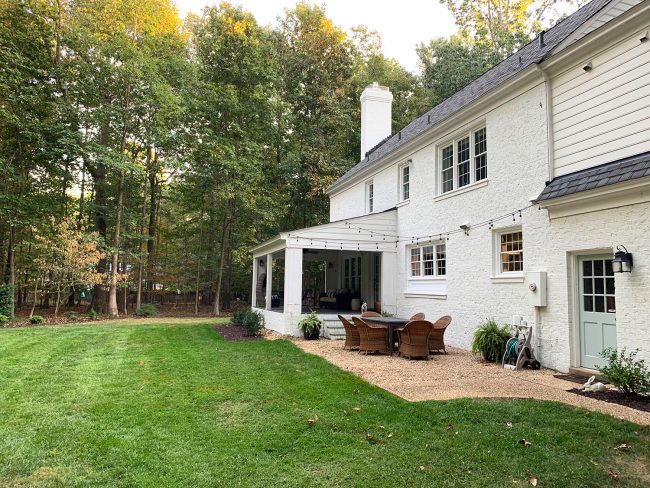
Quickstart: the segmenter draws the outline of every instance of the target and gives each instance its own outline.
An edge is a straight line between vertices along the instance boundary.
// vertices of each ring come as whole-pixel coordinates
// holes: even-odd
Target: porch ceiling
[[[385,211],[333,222],[325,224],[282,233],[278,236],[251,249],[251,251],[255,257],[274,252],[286,248],[297,248],[389,252],[396,252],[395,241],[397,233],[397,210],[393,208]]]

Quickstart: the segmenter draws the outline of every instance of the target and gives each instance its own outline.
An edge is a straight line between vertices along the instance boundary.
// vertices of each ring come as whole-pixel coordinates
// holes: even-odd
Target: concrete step
[[[336,340],[345,339],[345,330],[341,322],[337,319],[323,319],[323,336],[329,339]]]

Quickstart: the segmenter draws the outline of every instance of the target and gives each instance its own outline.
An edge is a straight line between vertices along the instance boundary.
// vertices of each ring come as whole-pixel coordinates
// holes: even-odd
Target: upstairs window
[[[410,196],[410,161],[400,167],[399,170],[400,201],[405,201],[409,200]]]
[[[463,134],[453,141],[442,146],[440,153],[440,193],[446,193],[458,189],[487,178],[487,135],[485,127],[467,134]]]
[[[374,186],[373,181],[370,181],[366,183],[366,187],[367,213],[372,213],[374,209]]]

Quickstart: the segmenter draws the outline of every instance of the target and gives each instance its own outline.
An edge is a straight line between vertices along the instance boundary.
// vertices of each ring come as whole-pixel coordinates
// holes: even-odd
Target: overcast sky
[[[384,55],[398,60],[403,66],[412,71],[417,71],[417,57],[414,49],[417,44],[438,37],[447,37],[455,32],[456,28],[452,17],[445,7],[440,4],[438,0],[329,0],[325,2],[310,0],[309,3],[320,5],[325,4],[328,17],[336,24],[346,29],[362,24],[373,30],[378,31],[382,39]],[[275,25],[277,17],[283,15],[285,9],[295,6],[297,0],[231,0],[231,3],[241,5],[247,10],[253,13],[259,23],[265,25]],[[204,6],[218,4],[220,0],[175,0],[182,17],[190,11],[199,13]]]

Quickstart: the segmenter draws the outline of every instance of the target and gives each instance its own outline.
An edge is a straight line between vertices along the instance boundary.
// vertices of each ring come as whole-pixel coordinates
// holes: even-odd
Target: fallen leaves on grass
[[[529,483],[530,481],[530,485],[536,487],[538,483],[538,480],[536,476],[535,475],[531,475],[530,478]]]
[[[426,471],[426,467],[424,466],[420,466],[419,468],[421,472],[422,472]]]
[[[524,438],[525,439],[521,439],[517,442],[521,445],[528,447],[532,445],[532,443]]]
[[[307,420],[307,423],[309,427],[312,427],[315,423],[319,421],[319,418],[317,414],[314,418],[311,418]]]
[[[625,443],[621,443],[621,444],[614,448],[617,450],[628,450],[632,447],[629,444]]]
[[[353,407],[353,410],[357,412],[361,410],[361,408],[359,407]]]
[[[608,476],[611,478],[616,479],[619,477],[620,473],[616,471],[611,468],[609,468],[608,471]]]
[[[506,422],[506,427],[508,428],[512,428],[513,425],[512,422]]]
[[[144,366],[144,364],[145,364],[143,360],[140,360],[139,362],[139,366]]]

